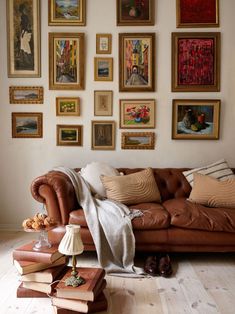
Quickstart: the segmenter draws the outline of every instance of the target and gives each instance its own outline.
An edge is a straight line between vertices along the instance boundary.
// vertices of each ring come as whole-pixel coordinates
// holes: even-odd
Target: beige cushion
[[[211,176],[218,179],[222,181],[230,178],[234,178],[235,180],[235,176],[233,172],[226,161],[223,159],[221,159],[216,162],[200,168],[191,169],[191,170],[183,172],[184,175],[192,187],[194,182],[193,175],[195,172],[205,175]]]
[[[137,172],[133,174],[122,176],[109,177],[105,176],[101,176],[101,180],[106,190],[107,198],[126,204],[135,204],[147,202],[160,202],[161,200],[160,194],[151,168],[147,168],[147,169]]]
[[[229,179],[225,181],[220,181],[217,179],[207,176],[196,173],[194,175],[194,185],[190,194],[189,199],[190,201],[207,206],[214,207],[222,207],[235,208],[235,179]]]

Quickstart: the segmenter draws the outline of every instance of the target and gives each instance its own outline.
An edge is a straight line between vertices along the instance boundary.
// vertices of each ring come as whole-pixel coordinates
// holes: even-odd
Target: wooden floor
[[[107,314],[152,314],[169,313],[175,314],[187,313],[185,314],[195,313],[208,314],[212,313],[235,314],[235,254],[176,254],[171,256],[174,270],[173,276],[167,279],[159,277],[155,278],[151,277],[138,279],[106,276],[107,282],[107,287],[105,291],[109,306]],[[16,290],[19,284],[20,277],[12,264],[12,250],[17,247],[27,242],[34,237],[34,234],[19,232],[0,231],[0,313],[23,314],[35,314],[39,313],[48,314],[54,313],[49,299],[40,298],[38,299],[16,298]],[[79,266],[97,266],[97,261],[94,253],[83,253],[79,258]],[[144,257],[138,255],[137,262],[140,266],[144,261]]]

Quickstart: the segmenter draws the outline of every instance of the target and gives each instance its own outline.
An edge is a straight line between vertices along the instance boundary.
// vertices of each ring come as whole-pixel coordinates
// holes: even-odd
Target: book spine
[[[54,261],[51,260],[51,254],[48,254],[44,252],[39,252],[23,251],[19,251],[15,250],[14,252],[13,250],[13,259],[14,259],[18,261],[28,261],[46,263],[50,264]]]
[[[36,291],[22,287],[22,285],[21,283],[19,287],[18,287],[16,292],[17,298],[48,298],[48,296],[47,294],[42,292]]]

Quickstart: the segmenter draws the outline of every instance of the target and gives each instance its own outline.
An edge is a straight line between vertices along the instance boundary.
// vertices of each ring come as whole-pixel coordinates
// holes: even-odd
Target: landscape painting
[[[12,137],[15,138],[38,138],[42,137],[42,113],[22,113],[18,112],[18,113],[13,112],[12,115]]]
[[[41,67],[40,62],[40,0],[7,0],[7,5],[8,47],[8,77],[40,77],[40,71]]]
[[[95,81],[112,81],[113,79],[113,58],[107,58],[97,57],[95,58],[94,73],[94,77]]]
[[[37,87],[31,86],[33,87],[27,86],[10,86],[9,88],[10,102],[12,104],[42,104],[43,102],[43,87]]]
[[[151,132],[123,132],[122,135],[122,149],[154,149],[155,135],[155,133]]]
[[[219,124],[220,100],[173,100],[173,119],[172,134],[172,138],[177,139],[219,139]]]
[[[85,24],[85,7],[86,1],[84,0],[49,0],[49,19],[48,24],[51,25],[72,26],[84,26]]]
[[[57,146],[82,146],[82,126],[80,125],[57,125]]]

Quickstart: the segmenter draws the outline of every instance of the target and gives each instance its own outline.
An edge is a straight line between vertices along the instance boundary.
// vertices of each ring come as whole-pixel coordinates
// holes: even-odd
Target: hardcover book
[[[21,281],[26,282],[34,281],[37,282],[47,283],[51,283],[62,273],[64,274],[67,269],[67,265],[64,265],[63,263],[63,265],[52,267],[49,268],[44,270],[31,273],[24,275],[21,276]]]
[[[45,293],[41,293],[43,292],[36,291],[29,289],[24,288],[22,282],[17,289],[16,294],[17,298],[48,298],[48,295]]]
[[[94,302],[81,300],[74,300],[62,298],[58,298],[54,296],[52,298],[52,305],[55,307],[70,310],[79,312],[84,313],[89,313],[102,311],[106,311],[108,307],[107,299],[106,298],[103,292],[102,291]],[[67,312],[56,312],[61,314],[64,313],[69,313]]]
[[[51,264],[38,262],[24,261],[20,261],[14,260],[14,265],[20,274],[23,275],[34,272],[50,268],[61,265],[63,265],[67,264],[68,260],[69,259],[65,256],[62,256],[59,258]]]
[[[31,242],[13,250],[13,259],[19,261],[29,261],[46,263],[50,264],[52,263],[60,257],[64,255],[58,251],[58,245],[54,245],[50,248],[44,248],[39,251],[32,250],[35,242]]]
[[[22,287],[28,289],[44,293],[49,294],[51,294],[54,290],[54,289],[58,282],[56,280],[54,283],[50,284],[51,283],[46,283],[30,281],[31,282],[22,282]]]
[[[98,294],[103,283],[103,279],[105,275],[105,273],[104,269],[100,268],[86,268],[80,267],[82,268],[77,268],[79,276],[80,276],[85,279],[85,284],[83,284],[75,288],[71,286],[66,286],[65,284],[65,280],[69,277],[71,276],[71,269],[68,270],[57,286],[56,289],[57,292],[56,295],[59,298],[66,298],[84,300],[90,301],[94,301],[95,298]]]

